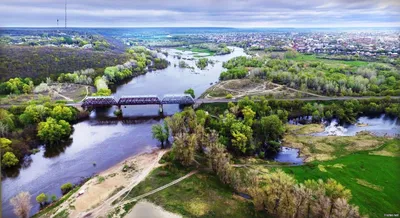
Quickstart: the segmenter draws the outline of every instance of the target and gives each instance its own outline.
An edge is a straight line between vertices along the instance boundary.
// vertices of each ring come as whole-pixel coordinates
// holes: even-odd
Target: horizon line
[[[2,28],[56,28],[61,29],[82,28],[220,28],[241,29],[266,29],[271,28],[282,29],[286,28],[287,29],[296,29],[317,28],[333,29],[338,28],[400,28],[400,26],[348,26],[328,27],[324,26],[316,27],[308,27],[304,26],[296,27],[275,27],[277,26],[271,27],[243,27],[221,26],[168,26],[170,27],[162,26],[70,26],[66,28],[65,27],[51,26],[0,26],[0,30]]]

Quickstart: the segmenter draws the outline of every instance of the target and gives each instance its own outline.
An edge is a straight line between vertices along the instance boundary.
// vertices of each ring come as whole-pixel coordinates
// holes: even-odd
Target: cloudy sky
[[[177,26],[196,27],[209,27],[213,26],[220,27],[400,27],[400,0],[296,0],[292,1],[274,0],[68,0],[68,26],[73,27],[173,27]],[[64,24],[64,0],[1,0],[0,7],[0,27],[48,27],[57,25],[57,19],[61,20],[60,25]]]

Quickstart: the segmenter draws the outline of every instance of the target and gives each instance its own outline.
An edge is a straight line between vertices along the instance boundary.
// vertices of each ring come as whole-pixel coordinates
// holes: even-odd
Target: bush
[[[233,95],[231,94],[227,94],[226,97],[226,99],[232,99],[233,97]]]
[[[65,194],[69,192],[71,189],[72,191],[73,186],[72,183],[68,182],[69,183],[66,183],[61,186],[61,190],[63,194]]]
[[[36,198],[36,200],[39,204],[43,204],[47,202],[48,200],[48,196],[44,193],[39,194]]]

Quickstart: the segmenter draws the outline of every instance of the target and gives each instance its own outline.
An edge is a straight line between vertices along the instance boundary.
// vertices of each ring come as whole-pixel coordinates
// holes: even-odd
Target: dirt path
[[[176,184],[189,177],[197,173],[199,171],[195,170],[194,170],[184,176],[169,183],[165,185],[153,190],[149,192],[138,196],[127,202],[123,202],[126,203],[137,201],[150,195],[156,193],[169,187]]]
[[[67,101],[69,101],[73,102],[74,100],[68,97],[61,94],[55,90],[53,89],[50,90],[52,91],[57,95],[63,98]]]
[[[85,86],[86,90],[86,94],[85,97],[84,97],[79,101],[81,102],[87,97],[89,93],[88,86]]]
[[[155,149],[148,153],[144,153],[130,157],[114,166],[102,172],[97,176],[91,179],[82,186],[77,193],[73,194],[70,198],[57,208],[56,214],[63,210],[68,210],[71,217],[102,217],[115,207],[112,204],[112,202],[124,196],[125,193],[129,191],[140,182],[145,179],[152,170],[160,165],[158,162],[161,158],[168,150]],[[128,170],[122,170],[127,166],[128,166]],[[83,192],[85,193],[79,196],[79,192]],[[72,204],[73,209],[70,208]]]

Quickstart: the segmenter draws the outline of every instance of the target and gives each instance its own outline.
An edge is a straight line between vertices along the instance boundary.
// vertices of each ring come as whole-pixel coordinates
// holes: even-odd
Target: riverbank
[[[95,218],[94,214],[101,215],[107,214],[112,207],[111,202],[123,196],[123,194],[131,189],[144,179],[153,169],[159,166],[158,162],[167,150],[154,149],[150,152],[134,155],[124,160],[104,171],[99,173],[79,188],[79,190],[66,200],[63,204],[43,215],[40,217],[46,217],[50,214],[68,214],[69,217],[83,217],[88,214],[92,214]]]

